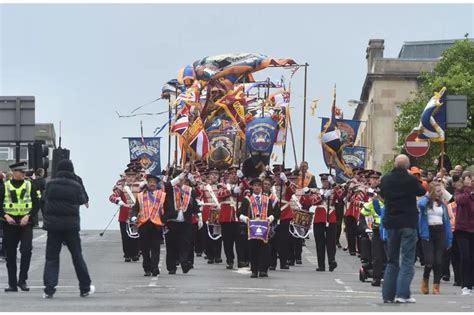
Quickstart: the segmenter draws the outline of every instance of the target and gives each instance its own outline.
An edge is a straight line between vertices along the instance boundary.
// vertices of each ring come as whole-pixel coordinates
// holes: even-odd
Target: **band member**
[[[221,186],[218,191],[217,196],[221,206],[219,217],[222,233],[222,239],[224,246],[224,250],[226,257],[226,269],[233,269],[234,261],[235,257],[234,252],[234,244],[236,244],[239,236],[239,225],[237,215],[237,200],[240,196],[242,191],[238,184],[238,178],[236,173],[238,168],[235,165],[227,170],[227,176],[225,185]]]
[[[169,274],[176,274],[176,261],[180,262],[183,273],[187,273],[192,267],[188,260],[192,241],[192,215],[197,214],[202,225],[202,217],[200,213],[196,198],[196,192],[190,186],[185,184],[185,177],[188,175],[184,172],[180,173],[177,171],[174,179],[164,184],[166,196],[164,214],[162,218],[168,230],[165,235],[166,245],[166,261],[167,269]]]
[[[279,213],[273,208],[269,197],[262,194],[262,183],[261,179],[258,178],[251,180],[252,194],[244,199],[239,210],[239,220],[248,224],[250,219],[267,220],[271,224],[276,219],[278,219]],[[268,270],[269,254],[269,245],[262,240],[256,239],[249,239],[250,255],[251,278],[264,277],[268,277],[267,268]]]
[[[364,185],[362,181],[363,177],[356,172],[356,177],[353,182],[350,183],[348,188],[349,192],[347,197],[348,201],[348,205],[344,214],[344,222],[346,229],[346,236],[348,245],[348,249],[351,256],[356,256],[357,234],[357,223],[359,218],[360,210],[364,202],[368,201],[365,191]],[[358,177],[360,180],[359,182]]]
[[[250,249],[248,239],[248,227],[246,223],[239,220],[238,225],[238,229],[239,233],[236,245],[238,264],[238,268],[249,267],[250,263]],[[237,199],[237,204],[236,208],[239,209],[245,197],[250,196],[251,192],[251,188],[247,180],[244,176],[243,172],[240,169],[236,171],[236,175],[239,179],[240,183],[240,188],[241,192],[239,197]]]
[[[269,270],[275,270],[277,262],[278,254],[278,243],[277,236],[279,229],[279,225],[275,220],[270,226],[269,238],[270,252],[270,261]],[[279,207],[279,201],[275,191],[274,182],[273,178],[271,177],[271,173],[267,171],[261,175],[262,183],[262,193],[269,197],[271,203],[274,208]],[[284,264],[288,263],[285,260]]]
[[[289,239],[290,248],[289,246],[288,265],[293,267],[295,264],[300,265],[302,264],[302,248],[305,242],[305,239],[291,235],[290,234]],[[288,182],[291,187],[291,184],[295,185],[297,178],[296,172],[291,172],[291,169],[286,169],[286,171],[289,175],[287,176]],[[292,192],[288,192],[289,195]],[[296,192],[296,189],[293,190]]]
[[[0,186],[0,219],[4,221],[4,244],[6,255],[9,287],[5,288],[5,292],[18,292],[18,287],[23,291],[29,291],[26,281],[28,278],[28,272],[30,265],[32,250],[33,227],[34,217],[37,215],[40,205],[37,189],[33,182],[25,178],[26,166],[26,162],[20,162],[9,166],[13,173],[13,178],[6,181],[4,185]],[[17,279],[17,248],[19,243],[21,256],[19,277]]]
[[[221,227],[218,225],[213,225],[209,223],[211,210],[219,210],[220,204],[217,197],[220,187],[224,185],[219,183],[220,176],[218,168],[209,169],[209,174],[207,180],[207,184],[203,183],[200,187],[200,191],[202,195],[202,200],[204,203],[202,210],[202,216],[205,223],[205,230],[209,229],[209,231],[206,235],[205,245],[208,264],[221,263],[222,261],[221,255],[222,249],[222,237],[218,237],[221,235]],[[212,236],[212,239],[209,234],[209,232]]]
[[[306,187],[311,188],[315,188],[317,187],[315,177],[311,172],[309,172],[308,162],[304,161],[302,161],[299,168],[298,173],[298,177],[296,183],[298,189],[300,189]]]
[[[293,219],[294,213],[290,202],[292,197],[296,191],[296,184],[288,180],[287,175],[291,175],[291,170],[287,169],[285,173],[282,166],[275,165],[274,168],[275,191],[278,203],[280,214],[280,219],[275,238],[276,238],[277,248],[280,264],[280,269],[289,269],[290,249],[293,253],[295,249],[295,243],[300,240],[295,238],[289,232],[290,223]],[[272,265],[276,267],[276,257],[273,256]],[[294,259],[293,264],[294,266]]]
[[[109,198],[111,202],[120,206],[118,221],[119,220],[122,243],[123,255],[125,262],[138,261],[139,259],[139,242],[138,237],[132,238],[127,232],[127,227],[130,209],[136,204],[136,197],[139,192],[143,190],[145,183],[139,176],[139,167],[129,164],[128,168],[124,171],[125,177],[119,180],[115,185]]]

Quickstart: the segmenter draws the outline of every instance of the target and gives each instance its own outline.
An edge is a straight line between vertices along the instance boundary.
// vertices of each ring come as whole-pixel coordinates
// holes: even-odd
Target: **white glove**
[[[246,216],[242,214],[239,216],[239,220],[243,223],[247,223],[249,218]]]
[[[365,229],[365,232],[367,233],[371,233],[374,232],[370,229]]]
[[[274,220],[274,216],[272,215],[270,215],[267,219],[267,221],[271,224]]]
[[[309,192],[311,190],[307,187],[305,187],[304,186],[303,191],[305,194]]]
[[[239,169],[240,170],[237,170],[236,174],[238,178],[242,179],[244,176],[243,172]]]
[[[314,214],[316,209],[316,206],[311,206],[309,209],[309,213]]]
[[[186,176],[186,173],[182,172],[178,177],[182,180],[184,180]]]
[[[324,197],[327,198],[329,198],[331,196],[332,192],[332,190],[326,190],[325,194],[324,192]]]
[[[194,182],[194,177],[190,172],[187,176],[187,177],[190,182]]]
[[[234,194],[240,194],[241,192],[241,190],[239,186],[238,186],[234,188]]]
[[[280,172],[280,179],[284,182],[286,183],[288,180],[286,175],[282,172],[281,174]]]
[[[205,206],[204,205],[204,204],[201,200],[197,200],[197,203],[199,207]]]
[[[130,218],[130,223],[134,224],[137,220],[137,218],[138,217],[134,216]]]
[[[198,219],[198,227],[199,231],[203,226],[203,222],[201,218],[199,221]]]
[[[125,206],[126,205],[122,200],[118,200],[117,205],[121,206]]]
[[[181,173],[180,175],[171,180],[171,185],[174,186],[175,186],[186,177],[186,174],[185,173]]]

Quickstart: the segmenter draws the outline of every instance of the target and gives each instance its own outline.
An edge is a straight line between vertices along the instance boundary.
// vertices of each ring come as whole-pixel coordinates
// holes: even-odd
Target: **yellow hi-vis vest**
[[[23,184],[19,188],[15,188],[9,179],[5,184],[5,192],[3,208],[5,213],[9,215],[18,216],[24,216],[30,213],[33,207],[31,195],[32,185],[29,180],[24,180]],[[13,202],[12,198],[12,194],[15,194],[17,202]]]

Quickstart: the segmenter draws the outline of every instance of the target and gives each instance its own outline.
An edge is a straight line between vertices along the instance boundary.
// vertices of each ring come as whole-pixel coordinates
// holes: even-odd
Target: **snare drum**
[[[220,225],[219,219],[219,215],[220,213],[219,209],[215,208],[213,210],[212,208],[209,212],[208,224],[211,225]]]

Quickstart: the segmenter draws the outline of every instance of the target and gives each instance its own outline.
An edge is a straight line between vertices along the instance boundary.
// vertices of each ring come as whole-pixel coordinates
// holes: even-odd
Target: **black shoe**
[[[360,258],[362,256],[359,254],[357,254],[357,257]]]
[[[18,289],[15,287],[7,287],[9,288],[5,288],[4,291],[5,292],[18,292]]]
[[[46,299],[52,299],[53,298],[53,294],[51,294],[43,293],[43,298]]]
[[[233,263],[227,263],[226,269],[232,270],[233,268]]]
[[[322,267],[318,267],[317,269],[316,267],[316,271],[320,272],[324,272],[325,270],[326,269]]]
[[[89,291],[85,292],[81,292],[80,295],[80,297],[86,297],[94,294],[96,289],[94,285],[90,285]]]
[[[247,260],[244,264],[244,267],[249,267],[250,265],[250,264]]]
[[[381,280],[379,279],[375,279],[371,282],[371,286],[378,287],[382,286],[381,285]]]
[[[179,261],[176,261],[175,265],[178,266],[180,265]]]
[[[295,261],[291,260],[289,260],[288,263],[289,266],[295,266]]]
[[[335,269],[337,268],[337,262],[335,261],[330,263],[329,264],[329,271],[331,272]]]
[[[343,251],[347,251],[348,249],[349,248],[345,247],[344,246]]]
[[[134,256],[133,258],[132,256],[132,261],[137,262],[135,261],[139,261],[139,256]]]
[[[16,285],[22,290],[20,291],[30,291],[30,289],[27,285],[26,282],[20,282]]]
[[[238,262],[238,268],[244,268],[246,266],[244,262]]]
[[[182,264],[182,268],[183,274],[187,274],[191,269],[191,265],[187,264]]]
[[[160,273],[160,271],[158,267],[156,270],[155,268],[152,272],[152,276],[155,277],[159,275]]]
[[[285,269],[286,270],[290,269],[289,265],[282,265],[281,264],[280,269]]]
[[[207,263],[210,264],[214,264],[214,260],[213,259],[209,259]]]
[[[168,274],[172,275],[176,274],[176,270],[170,270],[172,271],[168,271]]]
[[[442,280],[448,282],[450,281],[450,276],[445,275],[445,276],[442,277]]]
[[[267,272],[260,272],[259,275],[259,277],[268,277],[268,276]]]
[[[296,260],[296,264],[301,265],[302,265],[302,260],[298,259]]]
[[[196,257],[202,257],[202,253],[196,253]]]
[[[220,258],[216,258],[215,261],[215,263],[221,263],[224,261]]]
[[[207,259],[205,260],[209,259],[207,255],[204,255],[204,259]]]
[[[132,260],[132,259],[128,257],[126,258],[125,258],[124,262],[131,262]]]
[[[338,249],[342,248],[342,245],[340,243],[338,243],[336,244],[337,248],[340,248]]]
[[[356,252],[350,252],[350,256],[356,256]]]
[[[453,284],[453,286],[461,286],[461,282],[457,281],[456,280]]]
[[[149,277],[152,276],[152,272],[148,271],[145,271],[144,275],[145,277]]]
[[[251,278],[258,278],[258,274],[256,273],[252,273],[251,276]]]
[[[276,270],[276,266],[269,266],[269,270],[273,270],[271,271]]]

